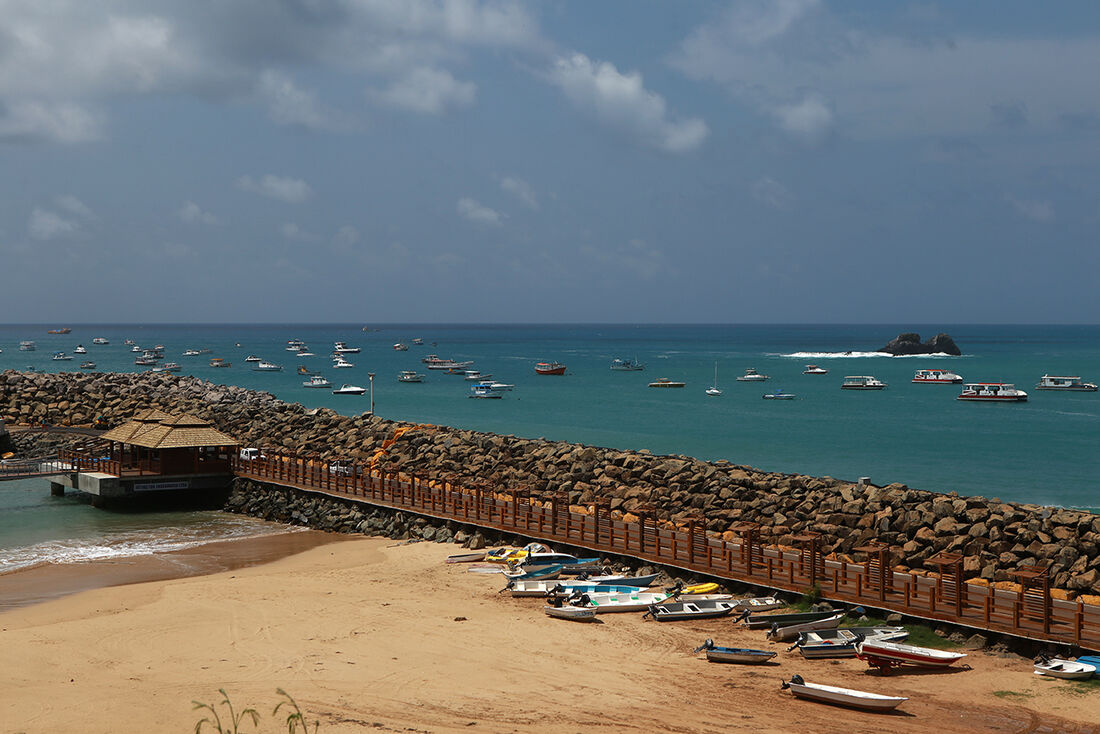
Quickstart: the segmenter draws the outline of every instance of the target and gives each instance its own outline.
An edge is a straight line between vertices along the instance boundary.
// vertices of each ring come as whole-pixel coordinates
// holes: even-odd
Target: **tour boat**
[[[744,375],[736,377],[736,380],[746,382],[765,381],[770,378],[766,375],[760,374],[753,368],[747,368]]]
[[[494,391],[490,388],[482,385],[475,385],[471,387],[470,398],[489,399],[500,399],[504,396],[498,392]]]
[[[106,338],[101,337],[93,338],[92,343],[94,345],[108,345],[110,341]]]
[[[967,383],[956,400],[1003,402],[1024,402],[1029,398],[1026,392],[1015,388],[1013,384],[1007,383]]]
[[[73,357],[63,352],[56,352],[52,357],[52,361],[69,361],[73,359]]]
[[[261,358],[255,355],[250,355],[245,358],[244,362],[249,362],[249,363],[262,361]]]
[[[406,351],[409,349],[408,345],[399,342],[393,345],[393,349],[396,351]]]
[[[85,361],[80,365],[80,369],[92,370],[96,369],[96,363],[91,361]]]
[[[327,388],[331,387],[331,383],[324,377],[320,375],[312,375],[309,380],[302,383],[303,387],[312,388]]]
[[[651,388],[681,388],[685,387],[686,383],[681,381],[674,381],[669,378],[661,377],[647,385]]]
[[[87,349],[83,345],[79,345],[73,350],[74,354],[87,354]]]
[[[1083,391],[1097,391],[1098,387],[1095,383],[1083,382],[1079,376],[1053,376],[1044,374],[1035,389],[1052,390]]]
[[[154,367],[152,371],[155,372],[177,372],[181,371],[181,366],[177,363],[171,362],[170,362]]]
[[[766,393],[762,395],[762,399],[773,400],[794,400],[797,396],[794,394],[784,392],[780,389],[777,389],[771,393]]]
[[[1034,663],[1034,674],[1067,679],[1089,679],[1098,671],[1096,666],[1079,660],[1075,661],[1059,658],[1049,658],[1041,655]]]
[[[510,391],[514,389],[515,385],[486,380],[478,383],[474,387],[484,387],[496,392]]]
[[[397,377],[398,381],[410,383],[418,383],[423,382],[423,378],[424,376],[414,371],[405,370],[399,373]]]
[[[852,689],[807,682],[799,675],[793,675],[789,681],[783,681],[781,689],[789,689],[794,696],[809,700],[876,712],[892,711],[909,698],[903,697],[895,697]]]
[[[222,358],[212,358],[209,362],[209,366],[215,368],[226,368],[231,367],[231,362],[227,362]]]
[[[339,341],[335,343],[334,352],[341,354],[360,353],[361,349],[358,347],[348,347],[345,342]]]
[[[261,360],[260,362],[256,363],[252,369],[255,371],[282,371],[282,366]]]
[[[645,369],[645,365],[634,360],[626,359],[614,359],[610,366],[610,370],[621,371],[641,371]]]
[[[966,653],[958,653],[888,641],[880,638],[869,638],[856,644],[856,655],[873,667],[884,670],[904,664],[934,668],[945,668],[965,657]]]
[[[959,375],[948,370],[936,369],[918,369],[912,380],[913,383],[938,383],[959,384],[963,382],[963,378]]]
[[[341,387],[332,391],[334,395],[362,395],[366,393],[366,389],[362,387],[347,384],[343,384]]]
[[[757,664],[765,663],[777,655],[774,651],[766,651],[753,649],[716,646],[712,639],[708,638],[703,645],[693,650],[693,655],[701,651],[706,651],[706,659],[711,662]]]
[[[36,351],[36,345],[34,341],[21,341],[19,347],[20,351]]]
[[[886,388],[888,384],[879,380],[873,376],[846,376],[841,386],[841,389],[854,390],[881,390]]]
[[[818,374],[827,374],[828,370],[813,364],[809,364],[803,372],[803,374],[811,375]]]
[[[71,328],[63,328],[59,329],[48,330],[47,334],[56,334],[60,335],[67,334],[71,332]]]
[[[556,362],[540,362],[535,365],[535,373],[542,375],[564,375],[566,371],[566,365]]]
[[[716,361],[715,366],[714,381],[711,387],[707,388],[704,393],[709,396],[722,396],[722,391],[717,385],[717,378],[718,364]]]

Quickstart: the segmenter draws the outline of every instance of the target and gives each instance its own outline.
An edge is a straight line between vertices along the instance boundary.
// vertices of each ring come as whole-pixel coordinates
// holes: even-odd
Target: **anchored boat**
[[[1027,392],[1015,388],[1013,384],[1007,383],[971,383],[965,385],[957,400],[972,401],[1001,402],[1026,402],[1028,398]]]

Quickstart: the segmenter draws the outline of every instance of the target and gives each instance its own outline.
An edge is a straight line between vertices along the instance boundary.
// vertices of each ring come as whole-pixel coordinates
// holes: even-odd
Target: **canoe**
[[[776,622],[768,632],[766,638],[771,641],[783,641],[797,638],[799,633],[813,630],[834,628],[845,616],[844,612],[839,612],[830,617],[782,626]]]
[[[548,605],[544,607],[544,612],[551,617],[576,621],[590,622],[596,620],[596,610],[593,608],[587,608],[570,605],[563,605],[559,607]]]
[[[690,600],[672,601],[651,605],[645,617],[651,616],[658,621],[675,621],[691,619],[708,619],[729,616],[736,608],[735,602],[728,600],[703,599],[688,599]]]
[[[825,612],[803,612],[773,615],[760,615],[752,614],[744,621],[744,625],[750,629],[770,628],[774,623],[782,626],[823,619],[833,616],[838,612],[832,611]]]
[[[1081,680],[1091,678],[1096,672],[1097,666],[1077,660],[1073,661],[1056,657],[1052,658],[1040,657],[1034,662],[1034,674],[1065,679]]]
[[[814,630],[801,632],[797,640],[788,650],[797,648],[805,659],[856,657],[855,646],[858,641],[868,638],[874,638],[900,642],[908,638],[908,630],[902,627],[855,627]]]
[[[895,697],[857,690],[806,682],[798,675],[793,675],[790,680],[782,682],[782,688],[790,690],[792,694],[799,698],[875,712],[884,712],[891,711],[908,699],[904,697]]]
[[[711,662],[751,664],[760,664],[768,661],[775,656],[776,652],[742,648],[735,648],[716,646],[712,639],[707,639],[702,646],[695,649],[693,653],[705,650],[707,660]]]
[[[579,591],[586,593],[612,593],[627,594],[642,591],[641,587],[622,585],[599,584],[590,582],[573,582],[566,580],[520,580],[511,583],[500,591],[510,591],[511,596],[515,598],[536,597],[545,597],[552,593],[558,593],[569,595]]]
[[[891,668],[907,664],[930,668],[945,668],[965,657],[967,654],[916,646],[876,639],[868,639],[856,644],[856,655],[862,660],[886,673]]]
[[[599,613],[646,611],[651,605],[661,603],[672,597],[670,593],[637,591],[633,593],[595,593],[591,594],[583,593],[578,593],[574,602],[575,606],[592,607]]]
[[[459,554],[448,556],[445,562],[448,563],[466,563],[484,561],[486,554],[483,550],[474,552]]]
[[[742,599],[738,601],[739,609],[754,612],[768,611],[782,607],[785,604],[774,596],[762,597]]]

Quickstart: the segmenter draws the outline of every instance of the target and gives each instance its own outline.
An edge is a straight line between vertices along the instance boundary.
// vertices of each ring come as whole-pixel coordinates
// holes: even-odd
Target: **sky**
[[[0,0],[0,321],[54,323],[125,322],[1098,323],[1100,250],[1100,4],[988,0],[963,3],[795,0],[717,2],[437,0]]]

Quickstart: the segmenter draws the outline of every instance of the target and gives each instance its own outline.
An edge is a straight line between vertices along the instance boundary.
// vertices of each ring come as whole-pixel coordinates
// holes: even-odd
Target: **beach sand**
[[[355,539],[320,546],[281,560],[208,575],[101,588],[0,614],[0,645],[5,663],[0,684],[0,729],[5,732],[188,732],[203,715],[192,710],[192,699],[216,704],[224,687],[237,707],[254,706],[261,712],[260,727],[244,726],[241,731],[287,731],[286,721],[272,717],[279,686],[292,694],[321,732],[399,731],[404,732],[808,732],[1100,732],[1100,689],[1082,693],[1075,684],[1033,676],[1028,659],[975,653],[966,659],[971,670],[880,677],[858,660],[806,661],[777,644],[777,666],[710,665],[690,650],[709,636],[719,644],[768,648],[762,632],[742,630],[727,619],[684,624],[643,621],[640,614],[606,615],[595,625],[552,620],[541,613],[542,601],[497,595],[501,580],[441,562],[456,546],[432,544],[401,545],[385,539]],[[778,683],[795,672],[813,681],[911,697],[894,716],[864,713],[793,699]]]

